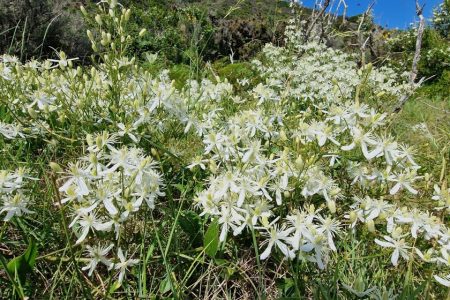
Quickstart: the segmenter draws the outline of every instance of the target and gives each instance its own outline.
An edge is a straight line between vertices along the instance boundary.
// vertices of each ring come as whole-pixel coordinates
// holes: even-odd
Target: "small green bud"
[[[81,11],[84,16],[86,17],[88,14],[84,6],[82,5],[81,4],[80,9]]]
[[[328,201],[327,204],[329,209],[332,214],[335,214],[336,212],[336,203],[333,199],[332,201]]]
[[[131,13],[131,10],[129,9],[127,9],[125,13],[125,21],[129,21]]]
[[[141,29],[139,33],[139,37],[143,37],[146,33],[147,30],[144,28],[142,29]]]
[[[27,110],[29,115],[34,119],[36,119],[38,117],[36,112],[32,107],[28,107],[28,109]]]
[[[102,21],[101,16],[97,14],[95,17],[95,21],[101,26],[103,25]]]
[[[368,220],[366,224],[367,224],[368,231],[373,233],[374,231],[375,233],[375,224],[373,220]]]
[[[60,165],[54,162],[50,162],[49,165],[52,171],[56,173],[59,173],[63,171],[62,168],[59,166]]]
[[[353,223],[357,220],[357,215],[355,211],[351,211],[349,215],[350,222]]]

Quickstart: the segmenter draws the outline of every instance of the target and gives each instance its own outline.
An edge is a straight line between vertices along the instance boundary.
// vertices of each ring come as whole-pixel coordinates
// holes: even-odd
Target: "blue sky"
[[[399,28],[403,29],[408,27],[416,19],[415,6],[415,0],[346,0],[348,7],[347,15],[351,16],[362,13],[366,10],[370,3],[375,2],[374,11],[375,20],[379,25],[390,28]],[[444,0],[418,0],[421,4],[426,3],[424,16],[428,19],[432,16],[433,8],[439,5]],[[303,4],[308,7],[312,7],[316,1],[312,0],[302,0]]]

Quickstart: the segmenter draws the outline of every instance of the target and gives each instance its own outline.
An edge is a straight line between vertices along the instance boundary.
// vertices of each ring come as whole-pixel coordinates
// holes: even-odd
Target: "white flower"
[[[416,253],[422,260],[423,261],[429,263],[433,263],[437,261],[437,259],[435,256],[434,258],[435,252],[433,248],[428,249],[425,253],[425,254],[419,249],[418,248],[414,248],[416,252]]]
[[[134,142],[137,143],[139,142],[139,138],[132,132],[138,130],[132,125],[125,125],[122,123],[118,123],[117,126],[120,130],[117,132],[118,136],[120,136],[122,137],[126,135]]]
[[[270,254],[274,245],[276,245],[279,250],[288,258],[294,258],[295,256],[294,251],[290,249],[287,243],[289,239],[288,237],[293,230],[292,228],[288,229],[280,228],[279,230],[278,225],[272,223],[269,228],[265,228],[266,232],[262,234],[270,239],[264,241],[263,244],[267,243],[267,247],[260,256],[262,260],[266,259]]]
[[[197,166],[201,166],[199,167],[203,170],[206,170],[205,162],[206,163],[209,161],[205,159],[204,158],[203,160],[201,156],[196,156],[193,160],[190,165],[187,166],[187,168],[191,170],[195,168]]]
[[[96,268],[98,263],[100,262],[107,266],[110,270],[113,266],[113,263],[106,257],[111,249],[113,248],[113,244],[110,244],[110,245],[106,247],[104,246],[100,246],[100,245],[92,247],[89,245],[86,246],[86,251],[89,257],[88,260],[88,264],[82,268],[83,271],[88,270],[89,270],[88,275],[91,276],[93,272]]]
[[[325,268],[324,256],[323,255],[328,249],[329,245],[327,245],[327,239],[324,235],[319,233],[320,234],[313,235],[312,238],[307,239],[306,243],[304,244],[300,247],[300,251],[310,252],[310,251],[314,250],[314,252],[315,260],[318,266],[321,270]]]
[[[21,130],[22,129],[20,126],[12,124],[7,124],[0,121],[0,134],[1,134],[6,138],[12,140],[19,136],[23,138],[25,137]]]
[[[126,272],[128,268],[133,266],[139,263],[139,259],[126,259],[126,252],[124,256],[122,249],[120,247],[118,250],[118,254],[119,262],[115,263],[113,267],[117,270],[121,270],[119,272],[119,276],[118,281],[121,283],[123,280]]]
[[[107,222],[103,223],[98,219],[94,213],[89,213],[81,216],[79,221],[78,222],[82,230],[81,234],[75,244],[79,244],[84,241],[84,240],[87,236],[90,230],[107,231],[111,229],[112,221]]]
[[[352,127],[351,129],[351,133],[353,138],[353,142],[351,144],[344,146],[340,148],[345,151],[349,151],[355,148],[355,146],[360,145],[362,151],[365,158],[369,160],[375,157],[380,153],[380,149],[376,149],[371,152],[369,152],[369,146],[373,146],[377,145],[377,141],[374,138],[372,133],[368,132],[364,133],[362,129],[356,127]]]
[[[322,224],[318,226],[318,231],[326,235],[328,243],[329,246],[331,250],[336,251],[338,251],[337,250],[333,241],[333,237],[339,232],[340,226],[340,222],[334,219],[329,218],[329,217],[325,219],[318,215],[318,219]]]
[[[394,248],[394,251],[391,257],[391,261],[394,266],[397,266],[399,257],[400,256],[407,260],[409,259],[407,249],[410,249],[411,247],[407,245],[404,239],[393,239],[392,237],[388,236],[384,236],[385,241],[380,241],[382,240],[375,239],[375,242],[379,245],[383,247],[392,248]]]
[[[14,216],[21,216],[25,213],[26,214],[31,214],[35,212],[30,211],[27,207],[29,200],[23,194],[18,192],[14,196],[8,195],[2,196],[3,204],[0,208],[0,214],[6,211],[6,215],[3,221],[7,221],[11,220]]]
[[[441,276],[434,275],[435,280],[441,284],[447,287],[450,287],[450,274],[447,275],[443,277],[439,277]]]
[[[313,222],[317,215],[308,213],[305,211],[299,211],[297,210],[295,214],[286,216],[288,221],[294,230],[294,234],[288,239],[295,250],[299,250],[301,245],[304,238],[307,238],[308,240],[312,240],[313,236],[310,231],[310,228],[315,228]]]
[[[86,181],[89,177],[89,175],[81,168],[79,163],[78,162],[75,164],[71,164],[69,168],[69,174],[68,178],[69,178],[59,189],[60,192],[67,192],[67,191],[73,184],[76,188],[76,194],[79,196],[84,196],[89,194],[89,189],[87,183],[86,185]]]
[[[390,194],[393,195],[397,193],[401,188],[405,188],[410,192],[415,195],[419,192],[410,185],[417,179],[420,177],[416,177],[412,172],[407,171],[406,173],[393,174],[388,177],[388,181],[396,182],[396,183],[390,190]]]
[[[228,204],[221,206],[220,215],[218,222],[222,225],[220,237],[219,238],[220,242],[224,242],[229,228],[233,229],[235,235],[239,234],[242,230],[246,224],[245,225],[246,218],[240,214],[245,213],[245,210],[234,207]]]
[[[224,137],[223,136],[221,133],[216,134],[214,133],[209,133],[205,138],[203,141],[206,146],[205,150],[205,154],[207,154],[212,151],[217,151],[221,152],[223,148]]]
[[[243,177],[239,179],[236,185],[233,189],[234,193],[238,194],[238,199],[236,204],[239,208],[243,205],[244,201],[247,196],[250,197],[254,195],[258,195],[259,194],[256,185],[255,187],[255,182],[246,176],[243,176]]]

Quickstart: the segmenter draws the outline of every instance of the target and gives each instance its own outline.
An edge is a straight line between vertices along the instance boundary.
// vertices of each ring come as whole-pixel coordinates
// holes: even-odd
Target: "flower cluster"
[[[384,233],[383,238],[375,238],[375,244],[393,249],[391,260],[396,267],[400,257],[406,260],[413,255],[425,262],[434,262],[443,267],[448,267],[449,242],[448,229],[436,215],[413,208],[399,208],[396,201],[400,197],[414,197],[420,193],[416,183],[421,182],[420,167],[414,159],[414,148],[397,142],[385,129],[390,115],[378,111],[371,106],[387,99],[394,105],[403,94],[411,92],[403,76],[397,77],[394,71],[385,67],[377,69],[369,65],[360,70],[348,55],[316,42],[283,47],[266,46],[261,60],[253,62],[262,80],[240,101],[245,110],[230,115],[226,109],[215,110],[199,132],[203,138],[204,148],[203,155],[196,158],[189,168],[209,169],[211,173],[204,190],[198,193],[195,202],[204,214],[216,219],[221,226],[220,241],[225,242],[229,232],[236,236],[247,230],[256,230],[267,245],[261,255],[261,259],[266,259],[276,247],[288,260],[295,257],[316,263],[320,269],[325,268],[331,251],[339,251],[335,239],[346,229],[355,230],[361,222],[372,232]],[[430,247],[423,256],[418,244]],[[439,200],[442,193],[438,188],[433,199]],[[424,243],[413,243],[420,238]]]
[[[101,262],[110,268],[114,266],[120,269],[119,281],[123,280],[123,273],[128,264],[136,264],[137,260],[125,261],[122,249],[118,249],[118,256],[120,263],[113,264],[110,260],[106,259],[106,254],[112,249],[112,244],[105,247],[101,246],[97,232],[112,232],[111,235],[100,235],[111,241],[120,241],[121,236],[125,235],[125,224],[135,216],[145,203],[149,209],[154,209],[156,198],[165,195],[163,191],[164,186],[162,177],[158,170],[158,163],[150,157],[144,155],[141,149],[123,146],[119,148],[115,147],[117,136],[104,132],[95,136],[87,135],[87,155],[81,158],[75,163],[70,165],[66,173],[64,182],[59,189],[63,196],[60,202],[65,206],[69,207],[73,216],[72,220],[69,226],[75,232],[78,237],[76,244],[84,243],[90,258],[90,262],[86,267],[91,275],[98,262]],[[97,246],[88,246],[86,240],[97,244]],[[89,239],[92,235],[96,235],[96,239]]]
[[[19,168],[13,172],[6,170],[0,170],[0,214],[5,213],[4,221],[10,221],[15,216],[21,217],[24,214],[31,214],[33,212],[27,208],[30,201],[29,196],[25,191],[27,181],[35,179],[27,175],[28,170],[24,168]]]

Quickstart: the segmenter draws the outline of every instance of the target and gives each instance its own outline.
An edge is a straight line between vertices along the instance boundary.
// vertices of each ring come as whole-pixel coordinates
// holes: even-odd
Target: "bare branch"
[[[417,15],[419,18],[419,26],[417,34],[416,45],[416,47],[412,65],[412,68],[410,76],[410,84],[413,84],[417,76],[418,72],[418,64],[420,60],[422,43],[423,35],[425,27],[425,19],[423,15],[423,10],[425,5],[421,6],[419,4],[418,0],[416,0],[416,11]]]
[[[321,10],[320,11],[319,13],[315,18],[313,14],[311,17],[311,21],[310,25],[307,29],[305,35],[305,41],[306,43],[309,39],[311,33],[318,20],[323,16],[325,12],[328,8],[330,4],[330,0],[325,0]]]
[[[421,54],[422,42],[425,26],[425,19],[423,15],[423,11],[425,4],[421,6],[420,5],[418,0],[416,0],[416,13],[419,18],[419,25],[417,33],[416,43],[416,47],[414,56],[412,64],[412,67],[409,78],[409,83],[413,89],[415,86],[415,81],[417,77],[418,73],[418,64],[420,60]],[[406,102],[410,97],[410,95],[405,95],[400,101],[396,108],[394,109],[394,113],[399,113]],[[423,79],[419,81],[419,85],[424,81],[424,77]]]
[[[361,59],[361,66],[364,66],[366,63],[366,48],[367,44],[370,39],[370,33],[366,40],[364,40],[364,36],[362,31],[361,29],[366,17],[370,14],[373,7],[375,3],[373,2],[372,2],[362,16],[361,19],[360,23],[357,30],[358,42],[360,47]]]

